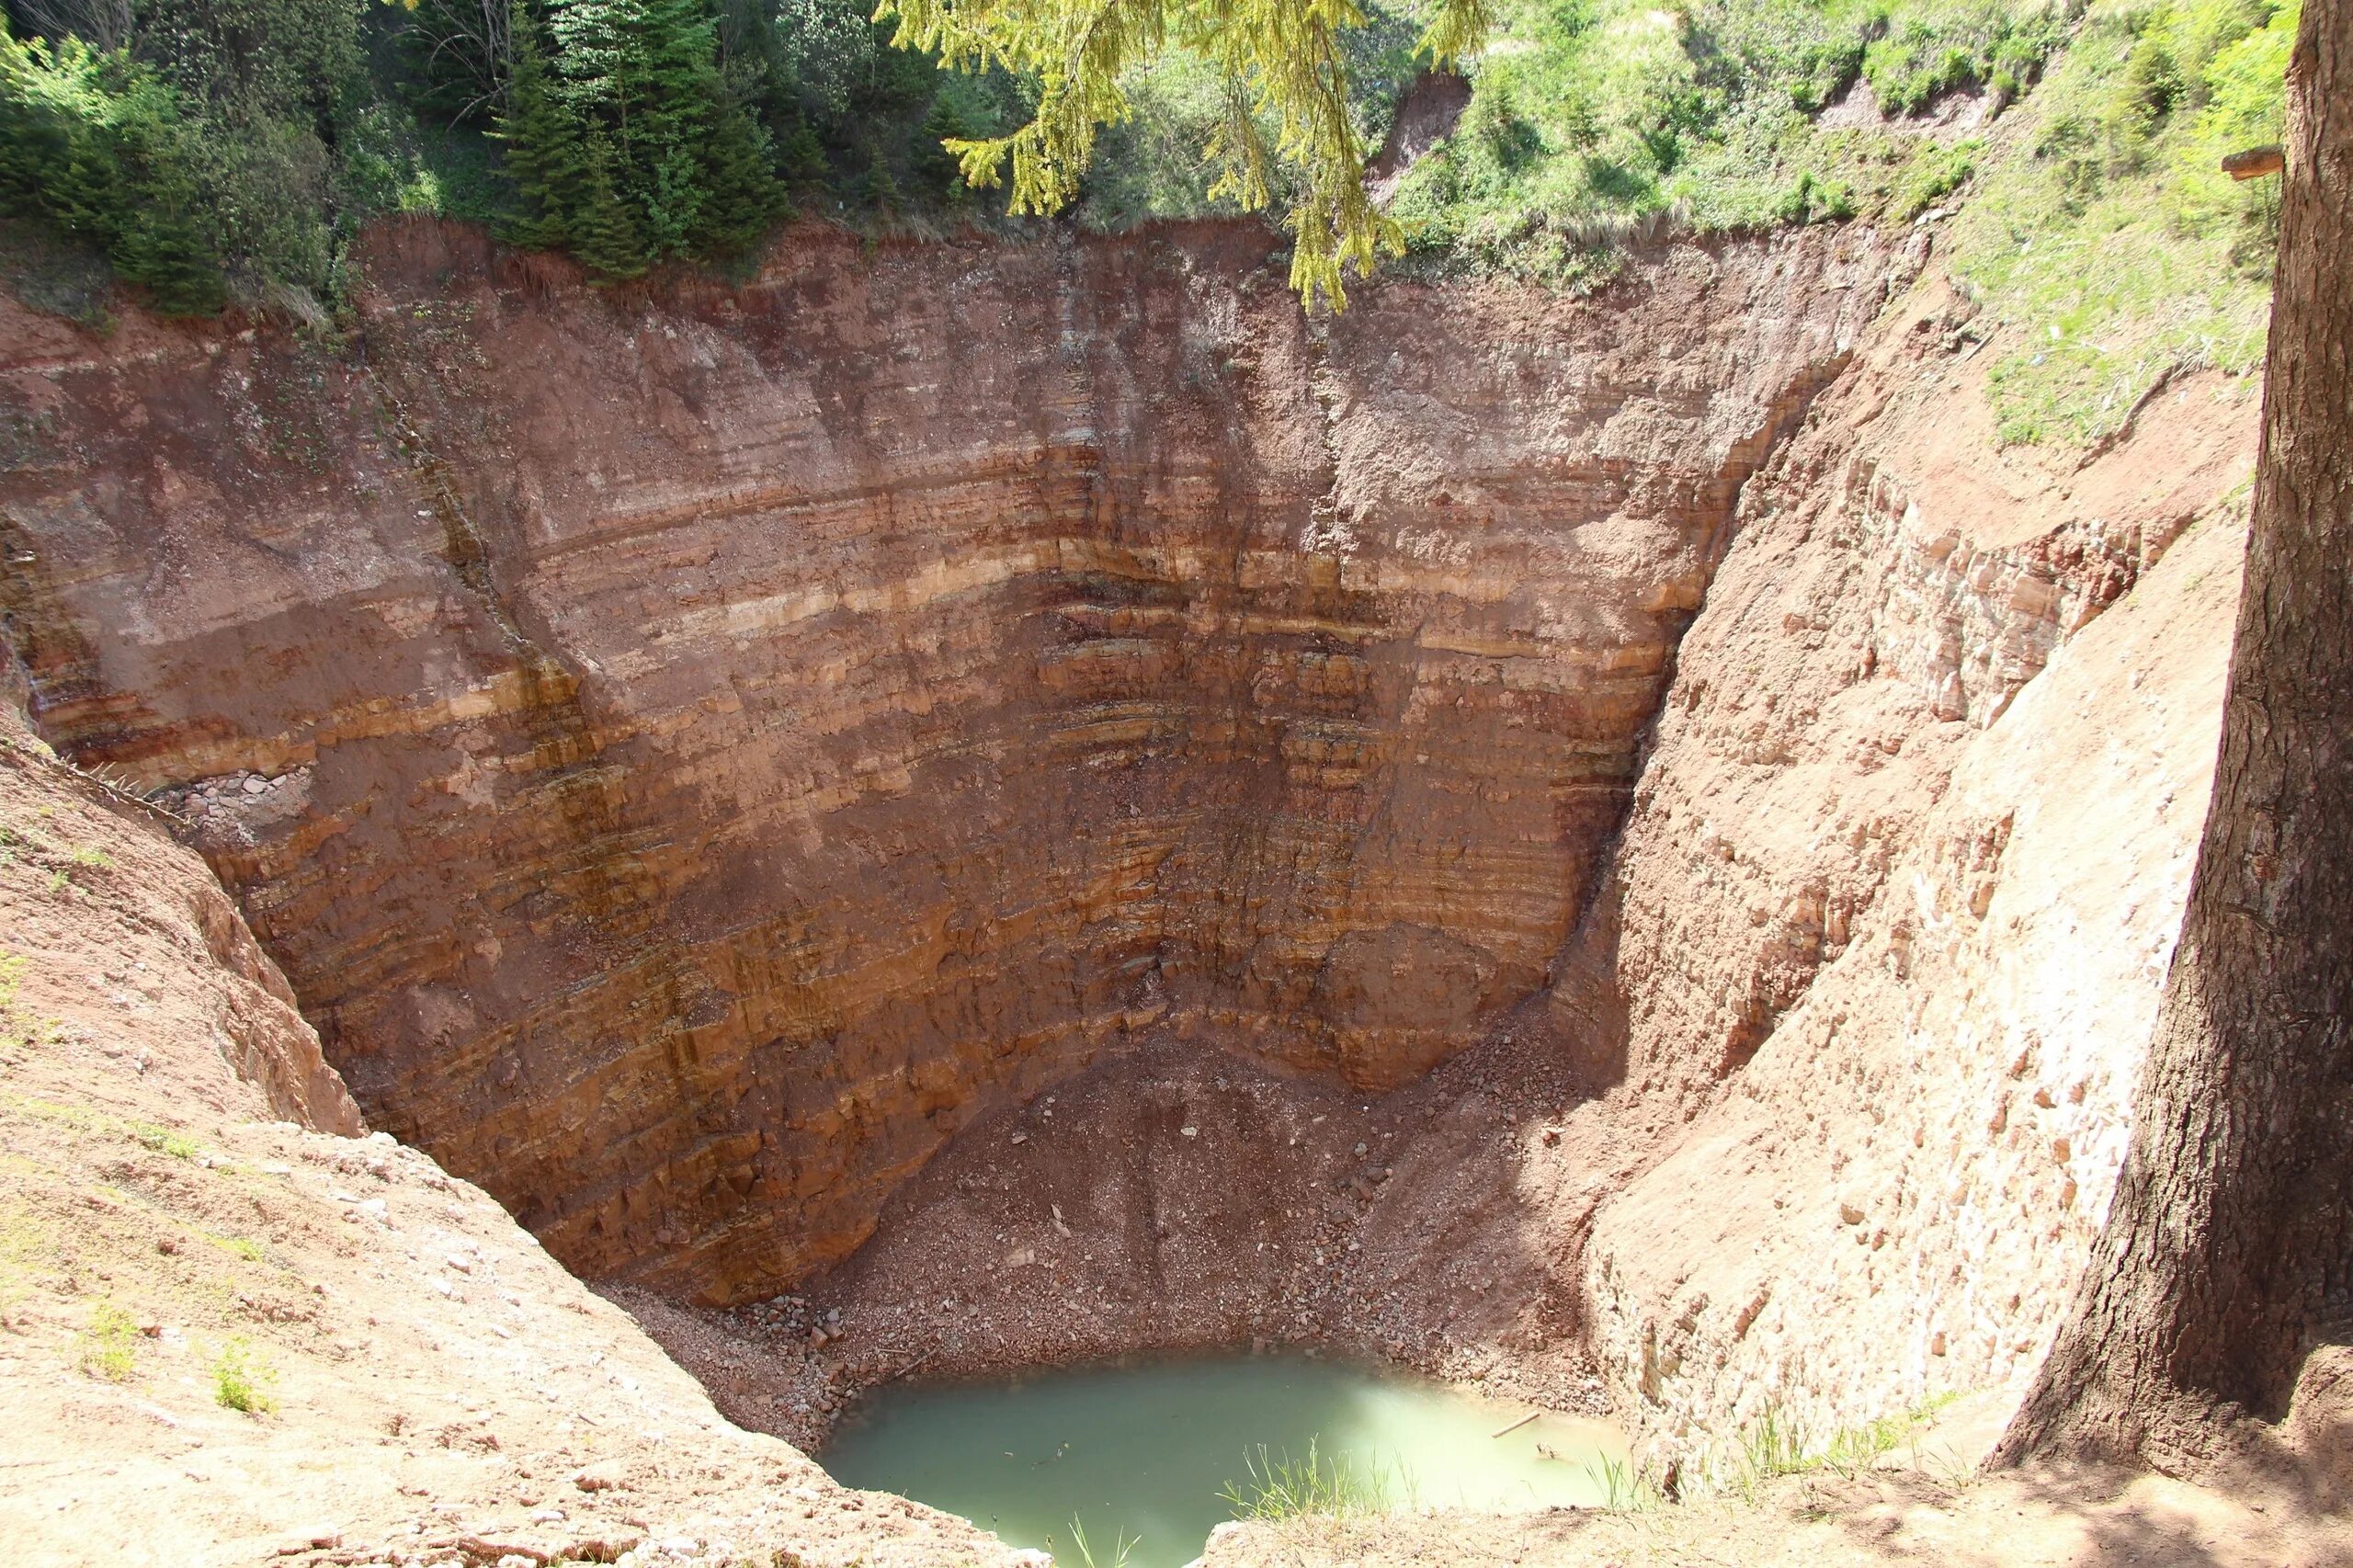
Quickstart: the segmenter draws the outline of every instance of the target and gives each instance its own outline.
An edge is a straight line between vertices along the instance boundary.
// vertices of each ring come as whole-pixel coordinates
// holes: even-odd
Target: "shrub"
[[[0,18],[0,212],[40,219],[101,249],[122,279],[146,289],[154,306],[165,314],[203,314],[218,309],[227,297],[221,259],[197,215],[199,200],[193,139],[178,116],[175,97],[152,71],[119,50],[102,54],[71,37],[55,46],[42,40],[17,40]]]
[[[276,1407],[269,1391],[275,1381],[275,1374],[245,1338],[238,1337],[228,1340],[213,1359],[210,1369],[217,1403],[225,1408],[251,1414],[266,1414]]]
[[[111,1381],[127,1381],[135,1370],[136,1346],[140,1332],[133,1318],[110,1302],[101,1301],[93,1307],[90,1326],[82,1338],[82,1361],[83,1370]]]

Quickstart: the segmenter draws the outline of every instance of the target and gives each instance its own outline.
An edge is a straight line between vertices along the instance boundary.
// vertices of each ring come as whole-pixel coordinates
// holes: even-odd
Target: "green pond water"
[[[1109,1565],[1117,1539],[1139,1540],[1129,1568],[1178,1568],[1199,1554],[1209,1532],[1235,1511],[1219,1494],[1230,1483],[1248,1483],[1251,1458],[1303,1461],[1311,1451],[1372,1484],[1389,1506],[1536,1507],[1603,1502],[1602,1460],[1623,1460],[1624,1440],[1608,1426],[1547,1414],[1498,1437],[1493,1434],[1531,1410],[1392,1371],[1292,1357],[1230,1356],[1049,1370],[995,1382],[903,1382],[873,1392],[841,1423],[820,1461],[843,1484],[894,1492],[972,1519],[1013,1544],[1058,1551],[1063,1564],[1079,1564],[1070,1526],[1077,1519],[1098,1562]]]

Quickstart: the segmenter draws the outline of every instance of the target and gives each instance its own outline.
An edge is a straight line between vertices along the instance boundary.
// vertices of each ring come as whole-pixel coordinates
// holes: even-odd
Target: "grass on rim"
[[[1098,1560],[1087,1540],[1082,1520],[1074,1514],[1070,1522],[1074,1546],[1083,1568],[1128,1568],[1132,1553],[1142,1543],[1142,1537],[1130,1537],[1123,1530],[1119,1533],[1111,1549],[1112,1554],[1108,1560]]]
[[[1818,1443],[1804,1426],[1777,1404],[1768,1404],[1761,1415],[1721,1444],[1682,1465],[1672,1487],[1657,1467],[1604,1459],[1586,1468],[1604,1494],[1603,1506],[1611,1510],[1646,1512],[1701,1495],[1729,1495],[1755,1504],[1768,1482],[1782,1477],[1827,1471],[1850,1477],[1862,1473],[1914,1437],[1959,1395],[1949,1392],[1931,1396],[1908,1409],[1835,1431]]]
[[[2278,179],[2234,183],[2218,170],[2224,153],[2279,140],[2285,66],[2300,7],[2261,0],[2100,0],[2086,13],[2066,52],[2004,133],[2007,151],[1990,164],[1948,237],[1947,266],[1988,314],[2016,330],[1988,378],[1998,433],[2005,442],[2084,446],[2116,433],[2148,393],[2177,370],[2211,368],[2236,374],[2259,367],[2265,348],[2278,215]]]

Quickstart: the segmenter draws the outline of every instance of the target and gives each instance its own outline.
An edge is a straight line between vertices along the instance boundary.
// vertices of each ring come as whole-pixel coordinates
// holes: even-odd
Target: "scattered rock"
[[[585,1493],[596,1493],[612,1490],[622,1486],[624,1471],[619,1461],[604,1461],[583,1469],[574,1476],[574,1486]]]

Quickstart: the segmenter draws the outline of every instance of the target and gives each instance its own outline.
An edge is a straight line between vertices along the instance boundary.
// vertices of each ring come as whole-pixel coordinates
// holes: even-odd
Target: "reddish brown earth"
[[[1694,1494],[1727,1484],[1742,1433],[1769,1410],[1815,1436],[1961,1394],[1995,1425],[2034,1368],[2105,1209],[2211,769],[2256,409],[2249,383],[2186,378],[2094,454],[2002,451],[1984,411],[1984,334],[1909,244],[1853,230],[1650,247],[1606,295],[1382,281],[1341,319],[1302,319],[1254,232],[1215,227],[1037,246],[879,245],[802,231],[749,283],[599,291],[455,229],[415,224],[370,239],[354,342],[127,320],[104,342],[0,303],[0,608],[42,734],[167,805],[239,902],[370,1119],[480,1186],[661,1340],[733,1421],[808,1445],[878,1379],[1205,1345],[1289,1342],[1408,1362],[1558,1405],[1613,1410]],[[1914,1476],[1885,1495],[1793,1494],[1723,1538],[1735,1561],[1961,1559],[2000,1541],[2002,1508],[2060,1519],[2021,1560],[2105,1562],[2153,1541],[2205,1551],[2222,1514],[2153,1525],[2123,1480],[1983,1494]],[[1223,1561],[1718,1561],[1707,1517],[1670,1509],[1667,1523],[1439,1524],[1377,1538],[1250,1538]],[[528,1261],[548,1300],[512,1412],[534,1485],[589,1450],[530,1403],[533,1379],[609,1354],[675,1370],[484,1205],[470,1244]],[[2332,1562],[2343,1499],[2297,1469],[2342,1426],[2327,1391],[2273,1447],[2274,1556]],[[817,1484],[676,1381],[662,1416],[792,1486]],[[427,1383],[464,1364],[422,1294],[412,1337],[368,1355]],[[631,1443],[647,1488],[688,1505],[701,1457]],[[783,1517],[721,1457],[732,1544]],[[232,1056],[271,1084],[317,1074],[267,1028]],[[491,1511],[518,1486],[442,1468],[428,1483]],[[440,1238],[373,1263],[429,1280]],[[912,1514],[908,1551],[963,1551]],[[355,1500],[369,1532],[415,1523]]]
[[[2207,379],[2173,387],[2125,441],[2079,465],[1994,449],[1954,300],[1933,280],[1898,301],[1802,429],[1743,497],[1744,525],[1689,634],[1608,881],[1558,963],[1563,982],[1416,1085],[1380,1099],[1265,1082],[1228,1065],[1121,1060],[959,1142],[892,1206],[878,1238],[811,1295],[850,1330],[814,1358],[759,1357],[779,1335],[755,1313],[745,1368],[682,1351],[740,1418],[810,1439],[840,1393],[912,1364],[958,1370],[1157,1346],[1302,1338],[1629,1418],[1656,1460],[1706,1467],[1768,1408],[1824,1439],[1844,1426],[1959,1392],[2018,1393],[2067,1299],[2113,1182],[2131,1084],[2181,904],[2213,753],[2243,531],[2234,496],[2252,461],[2252,388]]]
[[[882,246],[802,232],[747,287],[600,294],[453,229],[420,224],[381,233],[363,260],[359,341],[337,355],[283,333],[134,327],[107,345],[17,313],[5,362],[22,450],[4,482],[10,611],[44,734],[183,803],[373,1120],[489,1187],[575,1269],[718,1301],[767,1294],[847,1254],[890,1194],[962,1126],[1151,1034],[1382,1090],[1413,1081],[1539,990],[1594,881],[1683,627],[1701,600],[1742,482],[1839,366],[1887,292],[1890,254],[1868,231],[1672,247],[1605,298],[1384,285],[1336,322],[1303,319],[1249,228],[1022,247]]]

